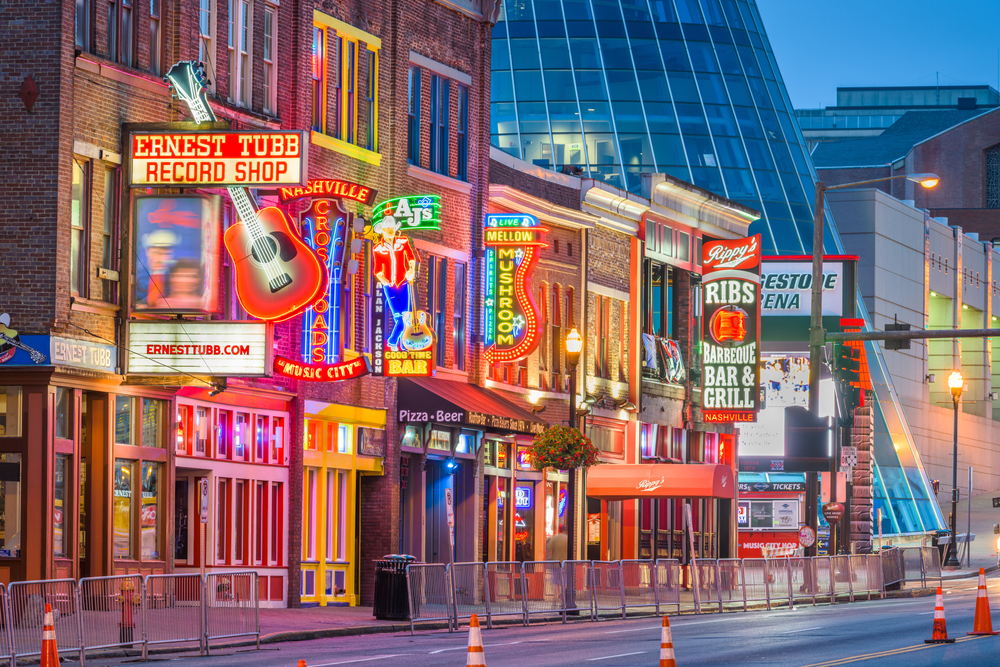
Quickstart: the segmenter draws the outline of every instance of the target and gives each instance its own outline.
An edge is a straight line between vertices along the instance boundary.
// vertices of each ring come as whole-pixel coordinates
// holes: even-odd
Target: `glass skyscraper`
[[[492,32],[491,142],[494,146],[535,165],[595,179],[638,193],[643,172],[664,172],[761,211],[762,218],[751,225],[750,234],[762,233],[765,254],[811,254],[815,172],[754,0],[504,0],[504,12]],[[943,527],[943,519],[932,495],[876,343],[868,346],[876,390],[875,505],[882,508],[884,533],[925,532]],[[827,254],[844,252],[828,207],[824,243]]]

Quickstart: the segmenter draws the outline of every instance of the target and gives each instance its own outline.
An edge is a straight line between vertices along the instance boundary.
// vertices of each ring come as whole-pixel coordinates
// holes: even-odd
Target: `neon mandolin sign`
[[[486,295],[484,303],[486,360],[490,364],[511,362],[529,355],[538,345],[540,337],[538,310],[531,295],[529,280],[541,247],[547,247],[542,236],[547,230],[540,227],[537,217],[520,214],[488,214],[485,221],[484,242],[485,249]]]

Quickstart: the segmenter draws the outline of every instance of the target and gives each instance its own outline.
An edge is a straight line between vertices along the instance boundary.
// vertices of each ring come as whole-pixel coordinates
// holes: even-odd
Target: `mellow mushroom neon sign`
[[[489,364],[511,362],[529,355],[538,345],[540,337],[540,326],[537,309],[528,286],[530,276],[538,257],[539,249],[547,246],[542,237],[547,230],[539,226],[539,220],[533,216],[520,214],[490,214],[486,216],[484,236],[486,276],[485,320],[486,342],[485,358]]]

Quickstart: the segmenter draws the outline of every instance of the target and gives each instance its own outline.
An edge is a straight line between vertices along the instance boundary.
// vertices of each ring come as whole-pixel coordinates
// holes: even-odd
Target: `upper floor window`
[[[409,74],[408,135],[408,163],[416,165],[420,165],[420,106],[421,72],[420,68],[410,66]]]
[[[437,366],[445,366],[446,340],[446,303],[448,291],[448,259],[427,255],[427,309],[431,320],[430,324],[435,333],[436,340],[435,361]]]
[[[458,102],[456,127],[457,131],[457,172],[456,177],[461,180],[468,181],[468,122],[469,100],[469,88],[466,86],[458,86]]]
[[[325,72],[326,66],[325,43],[325,30],[321,27],[314,26],[313,31],[312,58],[312,130],[318,132],[325,132],[324,116],[325,108],[324,100],[325,92]]]
[[[675,337],[674,294],[673,283],[674,269],[665,264],[647,259],[644,263],[643,298],[643,332],[664,338],[671,338]]]
[[[245,107],[250,107],[252,103],[252,40],[253,36],[252,15],[252,7],[249,0],[229,0],[229,35],[228,39],[229,65],[229,100]]]
[[[91,49],[91,18],[90,14],[91,4],[91,0],[75,0],[75,44],[77,48],[84,52],[89,52]]]
[[[199,38],[199,61],[205,63],[210,73],[208,86],[211,91],[215,91],[215,54],[213,47],[215,42],[216,20],[216,0],[199,0],[198,22]]]
[[[149,46],[150,52],[150,71],[155,74],[162,74],[162,49],[161,20],[160,8],[161,0],[150,0]]]
[[[266,113],[277,116],[277,55],[276,51],[277,7],[267,3],[265,7],[264,19],[263,42],[263,109]]]
[[[454,267],[455,279],[453,319],[454,367],[459,370],[465,370],[465,348],[466,334],[465,330],[466,288],[466,263],[456,262]]]
[[[377,115],[376,83],[378,75],[377,51],[381,40],[324,14],[321,24],[314,25],[313,53],[313,100],[314,130],[369,150],[376,150]],[[358,99],[359,85],[366,86],[361,92],[362,100]],[[322,81],[328,75],[328,81]]]
[[[377,103],[377,53],[372,50],[366,50],[367,63],[366,72],[366,102],[368,123],[367,124],[367,139],[365,146],[368,150],[377,151],[377,117],[376,113]]]
[[[133,31],[133,0],[108,0],[107,44],[108,58],[129,66],[133,66],[133,58],[135,37]]]
[[[91,161],[80,158],[73,158],[73,177],[71,195],[70,275],[70,289],[72,293],[86,298],[88,294],[89,264],[89,244],[91,185]]]
[[[435,172],[448,175],[449,141],[449,119],[450,81],[446,78],[436,75],[431,75],[431,99],[430,118],[429,153],[430,159],[429,168]]]

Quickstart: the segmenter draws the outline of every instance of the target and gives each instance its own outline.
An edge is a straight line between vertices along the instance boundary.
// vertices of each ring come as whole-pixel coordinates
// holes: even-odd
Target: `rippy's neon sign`
[[[484,231],[486,290],[484,306],[486,341],[485,358],[489,364],[511,362],[529,355],[538,345],[540,337],[540,325],[538,311],[531,294],[529,280],[541,248],[547,247],[542,235],[548,230],[540,227],[537,217],[521,214],[488,214],[486,218]]]

